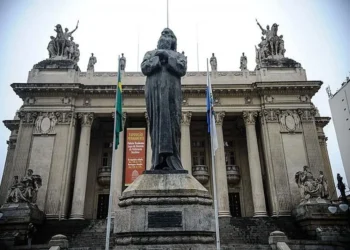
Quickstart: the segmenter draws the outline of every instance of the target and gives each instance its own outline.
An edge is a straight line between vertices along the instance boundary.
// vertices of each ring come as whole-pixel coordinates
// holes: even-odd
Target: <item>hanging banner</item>
[[[145,169],[145,154],[146,150],[145,148],[146,132],[146,128],[126,128],[126,144],[125,177],[125,186],[129,186],[138,176],[142,174]]]

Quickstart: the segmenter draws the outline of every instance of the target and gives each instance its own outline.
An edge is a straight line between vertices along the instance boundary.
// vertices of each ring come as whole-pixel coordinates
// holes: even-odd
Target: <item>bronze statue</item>
[[[145,93],[147,113],[149,118],[149,123],[151,139],[152,155],[152,165],[151,170],[182,170],[183,168],[180,158],[179,150],[181,133],[181,106],[182,102],[181,77],[186,74],[187,64],[185,56],[181,53],[177,53],[177,40],[175,35],[172,30],[165,28],[162,32],[156,50],[148,51],[145,55],[141,67],[143,74],[147,76],[145,88]]]

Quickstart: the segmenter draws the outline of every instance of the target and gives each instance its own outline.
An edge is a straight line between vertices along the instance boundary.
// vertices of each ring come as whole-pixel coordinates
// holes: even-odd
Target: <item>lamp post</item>
[[[345,193],[345,185],[342,180],[343,180],[343,176],[342,178],[338,172],[337,177],[338,182],[337,186],[341,193],[341,202],[337,207],[332,201],[332,203],[328,208],[329,211],[333,214],[337,213],[339,207],[340,212],[347,212],[347,216],[349,225],[350,225],[350,208]]]

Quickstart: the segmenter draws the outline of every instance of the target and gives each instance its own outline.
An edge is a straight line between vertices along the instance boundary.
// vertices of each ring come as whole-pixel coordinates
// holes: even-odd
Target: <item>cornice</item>
[[[20,120],[4,120],[3,122],[6,127],[11,131],[16,130],[14,129],[19,129]]]
[[[212,84],[213,94],[216,96],[245,96],[274,95],[278,94],[283,95],[299,95],[303,94],[312,97],[320,88],[323,82],[319,81],[307,81],[297,82],[299,81],[289,82],[282,81],[280,82],[255,82],[251,84]],[[47,84],[33,83],[13,83],[11,86],[17,95],[23,99],[32,96],[101,96],[110,97],[115,95],[116,89],[116,85],[86,85],[78,83],[51,83]],[[206,89],[205,83],[202,84],[190,85],[182,85],[182,92],[184,96],[201,96],[205,95]],[[145,85],[123,85],[123,94],[126,96],[144,96]]]
[[[215,76],[217,79],[217,77],[238,76],[243,76],[243,72],[241,71],[218,71]],[[118,73],[119,72],[94,72],[92,76],[95,77],[117,77]],[[199,72],[195,71],[196,72],[187,72],[185,76],[186,77],[198,77],[207,76],[207,72],[203,71]],[[122,77],[145,77],[142,72],[124,72]],[[86,72],[79,72],[79,77],[87,77],[90,75]],[[249,76],[256,76],[256,71],[249,71]],[[210,75],[212,75],[211,72]]]
[[[322,128],[324,127],[330,122],[331,118],[329,117],[315,117],[315,122],[317,127],[321,127]]]

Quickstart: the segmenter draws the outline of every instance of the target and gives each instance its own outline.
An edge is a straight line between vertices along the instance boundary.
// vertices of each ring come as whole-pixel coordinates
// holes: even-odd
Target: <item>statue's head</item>
[[[75,39],[71,36],[70,39],[72,41]]]
[[[162,32],[158,42],[157,49],[161,49],[177,51],[177,40],[175,35],[171,29],[167,28],[165,28]]]
[[[305,171],[309,172],[309,167],[305,165],[303,168],[304,170]]]
[[[244,56],[244,52],[243,51],[242,56]]]
[[[122,53],[122,57],[124,57],[124,53]]]
[[[270,26],[268,25],[266,27],[268,31],[270,28]]]
[[[65,32],[68,32],[70,30],[67,28],[65,28]]]
[[[262,41],[265,40],[263,36],[261,37]]]
[[[53,40],[56,38],[52,36],[51,37],[50,35],[50,39]]]
[[[213,52],[212,55],[213,56],[215,56]]]
[[[27,173],[30,177],[33,173],[33,170],[32,169],[28,169],[27,172]]]
[[[323,171],[319,171],[320,175],[323,175]]]
[[[92,54],[91,52],[91,56],[94,56],[93,52]]]

